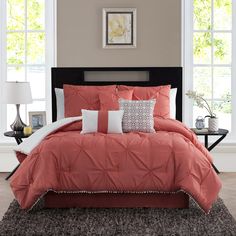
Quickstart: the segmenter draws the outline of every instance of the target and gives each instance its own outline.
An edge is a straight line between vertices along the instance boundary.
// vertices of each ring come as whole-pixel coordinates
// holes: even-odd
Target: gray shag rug
[[[192,200],[190,200],[190,209],[167,209],[145,208],[128,209],[128,208],[120,209],[82,209],[78,208],[68,209],[36,209],[28,213],[20,209],[18,204],[14,199],[0,224],[0,235],[18,235],[70,235],[135,235],[171,235],[176,236],[203,235],[221,236],[236,235],[236,222],[226,207],[221,199],[218,199],[211,210],[210,214],[206,215],[200,210]]]

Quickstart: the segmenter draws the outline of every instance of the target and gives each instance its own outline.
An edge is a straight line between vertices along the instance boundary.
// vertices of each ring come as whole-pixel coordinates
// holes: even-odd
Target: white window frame
[[[193,25],[193,0],[182,0],[182,65],[184,69],[183,72],[183,108],[184,106],[183,113],[183,120],[189,127],[193,127],[193,103],[190,99],[186,98],[185,93],[189,90],[193,90],[193,67],[194,69],[193,60],[193,34],[194,30]],[[231,125],[231,132],[224,141],[224,143],[231,143],[236,144],[236,93],[233,91],[236,91],[236,80],[232,78],[236,78],[236,1],[232,0],[232,59],[231,90],[232,102]]]
[[[56,66],[56,10],[57,0],[45,0],[45,30],[43,30],[45,33],[45,64],[39,65],[45,67],[45,99],[34,99],[35,102],[41,100],[46,101],[47,124],[51,122],[52,113],[51,108],[51,67]],[[6,51],[6,38],[7,34],[6,21],[6,0],[0,0],[0,22],[2,23],[0,27],[0,72],[0,132],[0,143],[13,142],[13,140],[6,139],[3,134],[3,133],[10,129],[7,126],[7,106],[1,102],[3,99],[3,87],[7,77]],[[31,32],[39,32],[37,30]],[[24,49],[27,50],[27,48]]]

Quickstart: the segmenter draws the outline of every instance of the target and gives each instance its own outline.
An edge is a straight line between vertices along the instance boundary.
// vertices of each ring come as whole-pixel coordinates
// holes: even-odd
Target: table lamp
[[[20,115],[20,104],[25,104],[32,103],[32,98],[30,84],[29,82],[19,82],[15,81],[17,82],[6,82],[4,91],[5,93],[5,102],[8,104],[16,104],[16,110],[17,112],[15,120],[10,126],[13,131],[23,131],[24,127],[26,126],[22,121]]]

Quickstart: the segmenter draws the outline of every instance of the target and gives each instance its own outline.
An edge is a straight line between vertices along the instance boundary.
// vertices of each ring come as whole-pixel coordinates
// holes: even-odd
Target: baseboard
[[[9,172],[13,170],[17,165],[19,163],[15,156],[15,154],[13,150],[13,147],[16,145],[11,144],[7,144],[5,145],[1,145],[0,148],[0,172]]]
[[[236,146],[234,145],[223,145],[215,148],[212,152],[213,157],[215,166],[217,167],[220,172],[236,172]]]
[[[236,172],[236,146],[231,145],[227,146],[228,145],[222,145],[224,146],[220,146],[216,147],[212,153],[214,161],[215,166],[217,167],[219,171],[224,172]],[[0,172],[9,172],[13,170],[18,163],[13,150],[14,145],[13,144],[10,144],[6,145],[1,145],[0,148]]]

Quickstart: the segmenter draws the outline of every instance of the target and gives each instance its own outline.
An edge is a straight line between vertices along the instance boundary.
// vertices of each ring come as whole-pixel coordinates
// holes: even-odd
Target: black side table
[[[204,129],[203,130],[199,130],[195,128],[190,129],[197,135],[200,136],[204,136],[204,144],[206,148],[210,151],[216,146],[225,138],[229,131],[225,129],[219,129],[218,131],[214,132]],[[208,136],[220,136],[210,147],[208,144]],[[216,168],[214,164],[212,165],[218,175],[220,173],[218,169]]]
[[[23,132],[19,131],[7,131],[9,132],[5,132],[4,135],[4,136],[9,137],[15,138],[16,141],[18,145],[24,141],[21,139],[26,138],[27,138],[32,134],[28,135],[25,135]],[[6,180],[7,180],[13,175],[20,165],[20,162],[13,170],[5,179]]]

